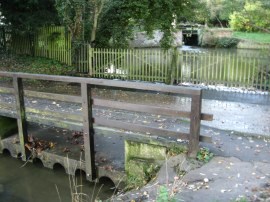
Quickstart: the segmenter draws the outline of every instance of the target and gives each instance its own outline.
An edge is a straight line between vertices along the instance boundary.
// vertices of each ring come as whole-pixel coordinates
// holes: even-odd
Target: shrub
[[[230,19],[229,23],[231,28],[238,31],[248,31],[246,32],[259,31],[266,30],[270,28],[270,20],[269,22],[270,14],[270,10],[265,8],[260,1],[255,1],[257,2],[246,2],[243,10],[239,12],[234,12],[234,13],[230,15]]]
[[[225,37],[221,37],[223,38],[219,38],[216,43],[216,47],[221,48],[231,48],[236,47],[239,41],[239,40],[235,38]]]

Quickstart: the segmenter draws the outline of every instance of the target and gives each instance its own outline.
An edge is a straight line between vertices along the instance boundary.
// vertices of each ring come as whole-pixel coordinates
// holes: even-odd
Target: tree
[[[189,19],[194,18],[195,11],[200,5],[199,0],[188,1],[190,0],[117,0],[113,1],[109,1],[105,8],[100,21],[100,28],[98,32],[101,33],[97,39],[99,44],[104,44],[110,41],[114,46],[125,45],[127,44],[127,40],[132,37],[132,34],[134,30],[146,31],[150,37],[155,29],[160,29],[163,33],[163,37],[161,42],[162,48],[168,48],[172,45],[174,32],[176,31],[173,25],[173,22],[178,19],[188,18]]]
[[[245,0],[233,0],[227,1],[229,0],[202,0],[206,5],[206,10],[207,8],[206,14],[207,12],[208,16],[207,22],[212,22],[210,23],[216,24],[216,21],[219,25],[219,26],[223,27],[224,24],[228,24],[229,18],[229,17],[233,12],[237,11],[241,11],[244,5]]]
[[[2,23],[9,27],[12,32],[13,36],[17,38],[18,34],[28,39],[30,50],[32,55],[34,55],[34,35],[38,28],[48,25],[59,24],[57,13],[54,6],[54,0],[2,0],[0,6],[0,12],[3,14]]]
[[[99,17],[103,9],[106,0],[56,0],[55,6],[58,12],[59,17],[62,19],[62,24],[66,26],[69,31],[71,35],[72,51],[72,65],[76,65],[78,55],[79,57],[80,46],[87,41],[90,41],[93,47],[96,38],[96,34],[98,27],[98,23]]]
[[[91,36],[90,40],[92,44],[95,42],[96,38],[96,34],[98,26],[98,23],[99,17],[104,7],[105,1],[106,0],[90,0],[90,5],[92,8],[92,18],[93,24],[91,32]]]
[[[9,25],[14,32],[22,34],[31,34],[35,32],[39,28],[43,26],[54,24],[59,24],[57,13],[54,6],[54,0],[19,0],[21,1],[15,0],[1,0],[0,11],[4,17],[2,20],[4,24]]]
[[[113,1],[109,1],[105,6],[102,14],[100,20],[100,25],[98,31],[96,42],[98,47],[110,47],[119,48],[128,47],[128,40],[132,38],[133,36],[134,31],[137,30],[136,26],[137,26],[131,16],[128,9],[129,9],[123,0],[115,0]]]
[[[256,2],[246,2],[243,10],[239,12],[234,12],[234,13],[230,15],[230,25],[234,30],[243,31],[251,31],[249,32],[255,31],[259,31],[270,32],[270,20],[269,22],[270,16],[270,9],[268,8],[268,4],[263,5],[263,3],[259,1],[254,1]]]

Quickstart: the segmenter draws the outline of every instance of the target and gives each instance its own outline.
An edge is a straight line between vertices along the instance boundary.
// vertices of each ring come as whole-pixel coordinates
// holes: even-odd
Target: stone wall
[[[134,35],[134,39],[129,43],[130,47],[134,48],[138,48],[138,47],[142,48],[155,47],[160,47],[160,41],[162,38],[163,34],[161,31],[157,30],[153,32],[153,37],[151,38],[147,36],[146,32],[136,32]],[[182,37],[182,32],[180,29],[175,35],[174,46],[182,46],[182,42],[183,38]]]
[[[198,39],[199,45],[204,46],[214,46],[218,38],[227,37],[231,37],[233,32],[232,30],[228,29],[211,29],[207,28],[199,30],[198,34],[199,36],[199,41]]]

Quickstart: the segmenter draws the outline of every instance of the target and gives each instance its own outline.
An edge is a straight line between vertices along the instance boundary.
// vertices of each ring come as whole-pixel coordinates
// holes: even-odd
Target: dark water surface
[[[8,156],[4,155],[0,155],[0,202],[67,202],[72,201],[71,198],[70,183],[69,176],[62,171],[56,171],[45,168],[41,168],[40,166],[29,163],[23,167],[24,162],[18,159]],[[99,192],[97,197],[101,199],[105,199],[110,197],[113,193],[112,186],[114,185],[107,183],[103,186],[102,183],[97,184],[86,182],[82,182],[78,177],[77,181],[78,189],[77,187],[78,192],[81,192],[88,195],[88,201],[95,201],[97,192]],[[93,196],[93,191],[95,188],[95,193]],[[83,185],[82,191],[81,186],[78,185]],[[101,190],[99,190],[101,186]]]

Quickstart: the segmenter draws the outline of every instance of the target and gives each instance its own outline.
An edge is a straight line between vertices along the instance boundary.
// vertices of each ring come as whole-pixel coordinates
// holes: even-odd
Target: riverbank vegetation
[[[39,74],[60,75],[70,75],[74,73],[75,71],[73,67],[63,64],[55,60],[39,57],[35,57],[20,55],[4,54],[0,54],[0,70],[3,71],[19,72],[30,73]]]
[[[237,32],[233,32],[233,37],[239,39],[247,40],[259,43],[269,43],[270,45],[270,34],[268,33],[257,33],[259,32],[253,33],[247,32],[243,32],[235,31]]]

